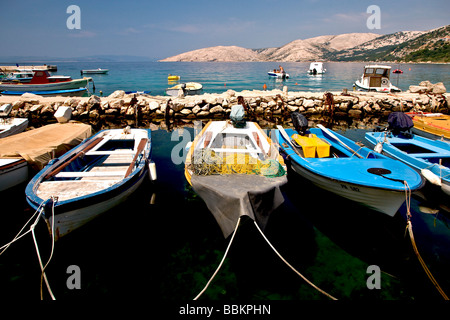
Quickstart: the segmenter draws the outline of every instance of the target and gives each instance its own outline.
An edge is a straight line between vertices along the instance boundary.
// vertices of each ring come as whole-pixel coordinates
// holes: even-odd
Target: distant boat
[[[202,89],[203,86],[199,83],[193,82],[188,82],[186,83],[182,83],[166,89],[166,94],[170,96],[178,96],[180,89],[183,90],[184,95],[195,95],[200,93]]]
[[[46,96],[82,96],[87,92],[87,88],[79,88],[75,89],[56,90],[40,91],[4,91],[0,92],[1,95],[10,95],[17,96],[22,95],[26,93],[37,94],[35,95]]]
[[[81,74],[104,74],[108,73],[109,69],[103,69],[100,68],[96,69],[89,69],[81,70]]]
[[[17,83],[6,83],[0,82],[0,91],[12,91],[27,92],[48,91],[61,90],[74,89],[78,89],[83,87],[87,87],[88,83],[93,80],[92,78],[86,77],[82,79],[78,79],[72,80],[70,76],[51,76],[47,70],[36,70],[33,77],[30,82],[25,84]]]
[[[274,71],[269,71],[268,74],[270,77],[274,77],[280,79],[287,79],[291,76],[289,74],[283,71],[284,72],[280,72],[277,70],[272,70]]]
[[[323,66],[323,63],[321,62],[312,62],[310,65],[308,72],[308,73],[312,75],[323,74],[327,71],[326,70]]]
[[[390,72],[391,68],[390,66],[376,65],[367,65],[364,67],[364,71],[360,79],[356,80],[354,84],[358,91],[365,91],[388,92],[400,92],[401,90],[397,87],[393,85],[390,80]]]
[[[28,203],[36,210],[45,203],[42,216],[46,221],[52,236],[57,240],[87,223],[99,215],[106,212],[128,198],[142,183],[149,173],[149,166],[151,151],[151,131],[144,129],[109,129],[100,131],[95,135],[88,139],[59,158],[52,161],[35,176],[28,184],[25,192]]]
[[[396,69],[392,72],[395,74],[401,74],[404,72],[400,69]]]
[[[168,81],[176,81],[180,80],[180,76],[174,75],[169,74],[168,79]]]
[[[403,181],[407,181],[409,188],[413,191],[422,187],[423,181],[421,177],[415,170],[400,162],[374,152],[368,148],[359,146],[352,141],[324,127],[308,129],[304,135],[297,134],[293,129],[284,129],[280,126],[276,133],[281,150],[288,159],[288,165],[291,169],[293,174],[300,176],[323,189],[390,216],[394,216],[405,200],[406,187]],[[313,148],[311,155],[308,149]]]

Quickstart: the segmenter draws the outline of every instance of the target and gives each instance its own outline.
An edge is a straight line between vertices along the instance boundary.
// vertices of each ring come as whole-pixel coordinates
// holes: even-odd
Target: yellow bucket
[[[302,147],[303,153],[305,158],[315,158],[317,153],[318,158],[328,157],[330,153],[330,145],[325,142],[319,138],[315,134],[311,134],[308,136],[301,136],[297,134],[293,134],[292,138],[296,143]]]

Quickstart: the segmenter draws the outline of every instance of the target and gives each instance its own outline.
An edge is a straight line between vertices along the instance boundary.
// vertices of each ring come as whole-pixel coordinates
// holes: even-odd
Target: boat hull
[[[89,81],[93,80],[90,78],[84,78],[82,79],[77,79],[68,81],[51,83],[37,84],[0,84],[0,91],[16,91],[27,92],[36,91],[34,92],[41,91],[48,91],[61,90],[76,89],[88,86]]]
[[[27,162],[23,159],[0,159],[0,191],[3,191],[25,182],[28,180],[29,175],[28,170],[28,166]]]
[[[289,74],[285,73],[278,73],[272,72],[268,72],[268,76],[280,79],[288,79],[290,77]]]
[[[11,119],[6,119],[1,122],[0,123],[0,138],[2,138],[16,134],[24,131],[27,127],[29,122],[27,118],[9,118]]]
[[[37,174],[28,184],[26,190],[27,202],[35,209],[44,204],[45,209],[42,216],[47,223],[50,232],[56,240],[79,228],[98,216],[106,212],[126,200],[142,183],[145,177],[148,177],[148,164],[151,152],[151,146],[150,131],[142,129],[132,129],[128,134],[119,129],[102,130],[59,158],[53,161]],[[56,197],[59,199],[53,203],[52,197]]]
[[[29,93],[44,96],[82,96],[87,93],[87,89],[85,88],[77,88],[75,89],[58,90],[38,91],[2,91],[1,94],[4,95],[17,96],[22,95],[26,93]]]

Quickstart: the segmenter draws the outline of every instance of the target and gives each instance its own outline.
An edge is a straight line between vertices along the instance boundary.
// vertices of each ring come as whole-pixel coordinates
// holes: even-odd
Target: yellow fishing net
[[[196,175],[205,175],[218,174],[222,175],[229,174],[251,174],[262,175],[268,177],[276,177],[284,175],[285,171],[281,164],[275,160],[272,159],[260,160],[248,154],[242,153],[233,153],[222,155],[216,154],[213,150],[206,148],[195,151],[191,160],[191,168]]]

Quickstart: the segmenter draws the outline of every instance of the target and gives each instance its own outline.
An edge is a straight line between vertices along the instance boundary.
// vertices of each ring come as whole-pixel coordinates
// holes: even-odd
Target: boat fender
[[[442,185],[441,179],[435,174],[429,170],[427,169],[423,169],[422,168],[421,173],[429,182],[433,184],[441,187]]]
[[[194,142],[190,141],[186,144],[185,149],[187,153],[190,149],[193,143]]]
[[[382,142],[378,142],[374,148],[374,151],[381,154],[383,150],[383,144]]]
[[[155,181],[157,179],[156,166],[156,165],[152,160],[149,164],[149,176],[151,181]]]

